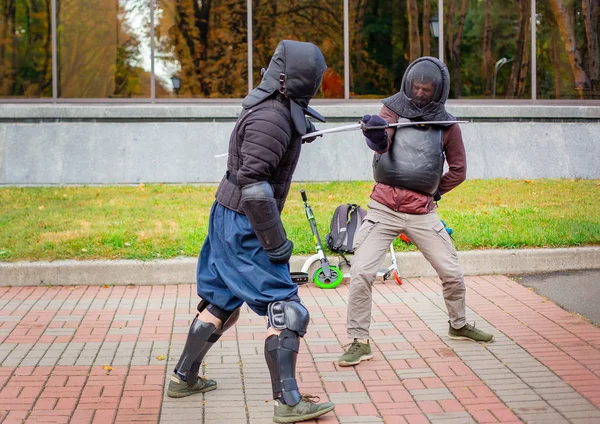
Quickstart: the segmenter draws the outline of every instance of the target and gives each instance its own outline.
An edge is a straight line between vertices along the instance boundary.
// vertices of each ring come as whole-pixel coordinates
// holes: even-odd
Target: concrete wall
[[[185,183],[217,183],[225,171],[226,159],[214,157],[227,151],[228,138],[240,109],[240,102],[216,103],[133,105],[60,105],[0,104],[0,185],[105,184],[133,184],[142,182]],[[600,178],[600,105],[516,105],[454,104],[450,102],[447,109],[459,118],[471,122],[461,126],[468,156],[468,179],[507,178],[525,179],[548,178]],[[360,130],[326,135],[304,148],[295,177],[298,181],[370,180],[372,152],[366,147]],[[329,123],[316,126],[321,129],[357,122],[366,113],[375,114],[382,104],[375,102],[315,103],[314,107],[328,118]]]

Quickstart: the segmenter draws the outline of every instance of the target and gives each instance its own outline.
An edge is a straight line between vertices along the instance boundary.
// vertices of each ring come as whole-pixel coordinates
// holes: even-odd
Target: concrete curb
[[[197,258],[179,258],[175,259],[150,261],[126,260],[98,261],[74,261],[32,262],[0,263],[0,287],[15,286],[66,285],[156,285],[186,283],[194,283]],[[459,259],[465,275],[516,274],[525,274],[587,269],[600,269],[600,247],[583,247],[579,248],[544,249],[493,250],[480,250],[459,252]],[[427,277],[437,275],[419,251],[396,254],[402,277]],[[308,256],[294,256],[290,263],[291,271],[300,271]],[[318,267],[318,263],[314,263],[309,270],[311,277]],[[329,258],[332,264],[337,265],[338,258]],[[389,254],[383,266],[388,266],[390,262]]]

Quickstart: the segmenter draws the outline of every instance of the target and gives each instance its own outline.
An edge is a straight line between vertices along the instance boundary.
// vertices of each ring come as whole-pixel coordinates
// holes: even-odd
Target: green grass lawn
[[[216,185],[140,185],[136,186],[0,188],[0,261],[76,259],[150,259],[197,255],[207,232],[207,223]],[[600,181],[596,180],[469,180],[442,198],[437,212],[454,231],[453,236],[458,249],[564,247],[600,244]],[[292,187],[282,216],[288,235],[295,243],[295,254],[314,254],[314,245],[299,190],[305,189],[316,217],[321,238],[325,238],[334,209],[339,203],[354,202],[366,207],[373,182],[333,182],[329,183],[295,183]],[[413,246],[397,240],[398,250],[414,250]]]

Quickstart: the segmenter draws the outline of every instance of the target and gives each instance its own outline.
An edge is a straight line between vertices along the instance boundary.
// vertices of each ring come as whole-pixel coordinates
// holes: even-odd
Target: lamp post
[[[430,17],[429,21],[429,25],[431,36],[436,40],[438,47],[438,56],[439,54],[439,44],[440,40],[439,39],[439,18],[437,14],[435,14]],[[431,52],[427,52],[428,55]]]
[[[495,65],[494,79],[493,84],[493,99],[495,99],[496,91],[496,87],[497,75],[499,71],[500,68],[505,64],[513,61],[515,59],[508,59],[505,57],[503,57],[497,61]]]
[[[430,27],[430,31],[433,37],[437,39],[439,36],[439,19],[437,15],[437,14],[430,17],[429,23]]]
[[[172,84],[176,95],[177,96],[178,96],[181,85],[181,79],[176,75],[175,75],[171,77]]]

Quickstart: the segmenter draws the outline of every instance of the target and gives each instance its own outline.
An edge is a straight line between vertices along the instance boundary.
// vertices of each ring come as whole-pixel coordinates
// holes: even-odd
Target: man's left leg
[[[184,349],[169,382],[167,396],[176,398],[185,397],[193,394],[211,391],[217,388],[216,381],[199,377],[199,369],[203,359],[210,348],[216,343],[223,333],[233,326],[238,319],[240,312],[239,308],[231,312],[226,311],[204,300],[198,304],[198,312],[190,327]]]
[[[332,402],[316,403],[318,400],[309,395],[301,395],[298,388],[296,378],[296,362],[300,344],[299,340],[306,332],[310,317],[307,309],[303,306],[298,297],[294,297],[284,301],[276,301],[268,304],[268,317],[271,325],[268,329],[264,353],[271,377],[273,393],[273,398],[277,401],[274,411],[273,421],[280,423],[290,423],[314,419],[333,410],[335,406]]]
[[[449,317],[449,337],[453,339],[462,339],[480,342],[493,342],[493,335],[476,328],[466,322],[466,292],[462,270],[458,261],[457,253],[450,236],[435,211],[422,215],[410,215],[406,231],[407,235],[436,271],[442,282],[444,298]]]

